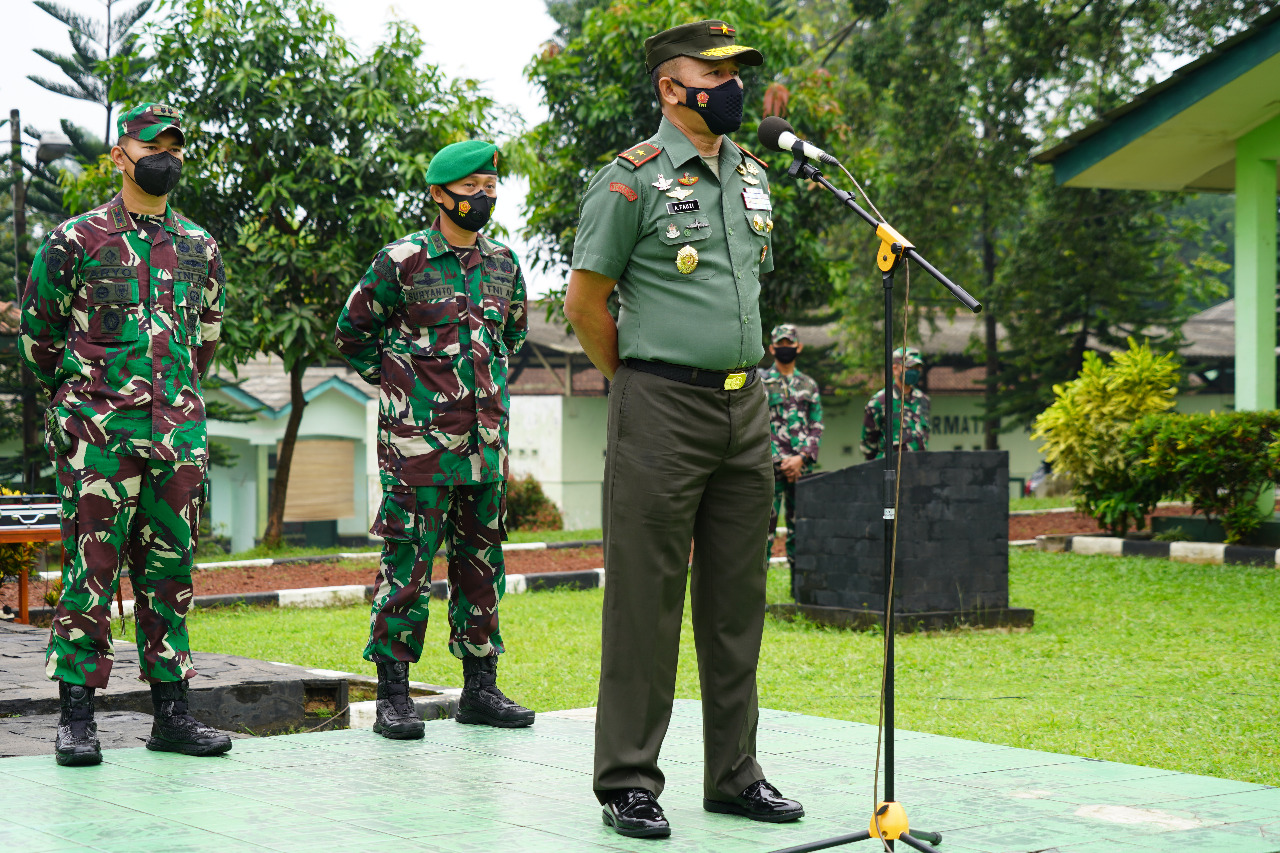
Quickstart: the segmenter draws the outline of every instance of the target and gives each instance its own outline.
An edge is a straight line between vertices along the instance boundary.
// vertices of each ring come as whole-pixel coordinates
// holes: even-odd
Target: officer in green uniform
[[[656,761],[672,707],[690,543],[694,543],[691,590],[704,722],[704,809],[773,822],[795,820],[804,810],[770,786],[755,758],[757,719],[756,673],[764,615],[764,529],[769,516],[772,487],[767,400],[754,366],[764,357],[759,309],[760,275],[772,270],[772,214],[764,163],[723,135],[740,127],[743,98],[739,64],[762,65],[760,51],[736,44],[734,28],[714,19],[670,28],[645,41],[646,64],[664,115],[656,135],[625,150],[593,178],[584,196],[564,309],[592,362],[611,380],[604,491],[605,599],[593,786],[606,823],[625,836],[662,837],[671,831],[657,800],[665,781]],[[616,322],[607,302],[616,287],[618,302]]]

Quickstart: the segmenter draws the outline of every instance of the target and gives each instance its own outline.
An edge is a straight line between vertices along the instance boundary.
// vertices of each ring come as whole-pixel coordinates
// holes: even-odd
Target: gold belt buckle
[[[742,388],[746,383],[747,376],[746,372],[734,372],[726,375],[723,386],[723,390],[737,390]]]

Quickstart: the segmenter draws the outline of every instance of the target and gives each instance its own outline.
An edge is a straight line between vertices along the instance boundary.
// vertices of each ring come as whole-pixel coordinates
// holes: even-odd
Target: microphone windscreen
[[[783,150],[779,143],[780,136],[786,132],[794,133],[793,127],[783,118],[776,116],[767,116],[761,122],[758,129],[758,139],[764,147],[770,150]]]

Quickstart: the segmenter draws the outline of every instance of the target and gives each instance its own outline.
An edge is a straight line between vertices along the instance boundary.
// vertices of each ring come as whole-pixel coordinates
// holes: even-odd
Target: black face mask
[[[685,105],[703,117],[709,130],[715,134],[732,133],[740,128],[743,115],[743,90],[736,79],[730,79],[718,86],[710,89],[690,87],[673,78],[672,80],[686,89]]]
[[[782,364],[789,364],[795,361],[799,349],[795,346],[774,346],[774,353],[775,359]]]
[[[455,225],[464,230],[477,233],[490,221],[497,200],[486,194],[483,190],[469,196],[455,193],[440,185],[441,190],[455,202],[453,209],[446,209],[441,205],[441,209]]]
[[[159,152],[134,161],[125,152],[125,156],[135,167],[133,180],[147,194],[159,197],[168,195],[179,183],[183,162],[169,152]]]

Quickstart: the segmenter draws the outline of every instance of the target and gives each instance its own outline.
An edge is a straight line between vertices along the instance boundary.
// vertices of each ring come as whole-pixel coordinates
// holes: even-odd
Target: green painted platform
[[[241,740],[225,758],[201,759],[130,749],[109,750],[99,768],[58,768],[49,756],[0,759],[0,850],[33,853],[86,850],[149,853],[264,851],[404,851],[550,853],[612,851],[762,853],[865,828],[870,808],[875,727],[775,711],[762,711],[759,740],[762,765],[784,793],[804,802],[809,816],[793,824],[767,825],[701,811],[700,710],[697,702],[679,702],[663,753],[669,785],[661,800],[674,829],[667,840],[626,840],[603,827],[590,787],[593,726],[591,710],[541,714],[532,729],[499,731],[442,721],[428,723],[424,741],[394,743],[364,729]],[[1118,853],[1204,851],[1223,853],[1280,853],[1280,788],[899,731],[897,793],[915,826],[944,834],[939,853]],[[837,849],[877,853],[879,845],[865,842]]]

